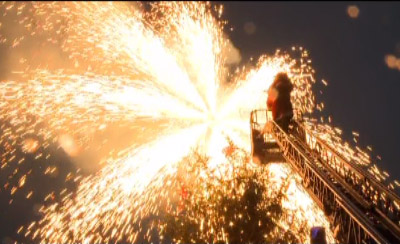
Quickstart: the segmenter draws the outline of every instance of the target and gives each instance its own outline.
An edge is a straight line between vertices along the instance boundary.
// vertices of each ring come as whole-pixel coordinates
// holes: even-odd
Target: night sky
[[[400,116],[399,112],[400,102],[400,69],[394,68],[389,68],[385,61],[385,56],[390,54],[400,59],[400,2],[262,2],[225,2],[224,7],[224,16],[229,22],[229,26],[235,28],[229,35],[233,43],[240,50],[243,64],[251,57],[258,58],[262,53],[273,54],[276,49],[288,50],[295,45],[301,45],[309,51],[313,67],[316,71],[317,84],[323,79],[329,82],[327,87],[316,85],[314,92],[317,96],[317,100],[325,103],[324,116],[332,116],[332,124],[344,130],[344,136],[347,140],[352,141],[351,131],[359,132],[359,144],[363,149],[368,145],[372,146],[376,154],[382,156],[382,161],[376,161],[381,168],[387,170],[391,176],[400,179]],[[351,18],[347,12],[348,7],[354,5],[359,8],[358,18]],[[323,93],[319,95],[320,87]]]
[[[317,96],[317,101],[325,104],[324,116],[332,116],[332,124],[344,130],[345,138],[350,141],[352,131],[360,132],[359,143],[364,148],[371,144],[375,153],[382,156],[382,161],[377,164],[395,178],[400,179],[400,116],[399,112],[400,102],[400,2],[290,2],[225,2],[223,18],[229,21],[228,27],[235,28],[232,32],[227,33],[235,46],[239,49],[242,57],[241,64],[246,64],[252,56],[256,59],[263,54],[274,54],[276,49],[289,50],[293,46],[302,46],[310,52],[313,67],[316,71],[317,84],[314,92]],[[16,238],[15,228],[33,218],[38,218],[31,208],[44,197],[39,194],[29,201],[18,201],[10,207],[4,195],[0,191],[0,241],[6,243],[10,241],[9,237]],[[43,184],[46,192],[62,189],[64,173],[56,179],[46,179],[38,175],[33,178]],[[387,54],[398,58],[397,67],[390,68],[385,60]],[[347,10],[350,5],[355,5],[359,10],[358,16],[354,18],[350,17]],[[64,152],[54,149],[60,159],[68,160]],[[321,79],[327,80],[329,84],[326,88],[321,84]],[[0,76],[4,68],[0,66]],[[324,94],[319,95],[320,88]],[[68,172],[69,168],[61,171]]]

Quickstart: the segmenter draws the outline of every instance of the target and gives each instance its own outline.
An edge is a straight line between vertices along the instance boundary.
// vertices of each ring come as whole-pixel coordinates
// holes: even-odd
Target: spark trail
[[[1,5],[5,15],[15,15],[24,34],[12,39],[12,47],[16,48],[24,42],[35,40],[45,47],[58,47],[65,59],[38,65],[34,59],[48,54],[45,48],[36,55],[21,59],[24,66],[15,72],[16,79],[0,82],[0,108],[3,134],[0,143],[7,149],[1,156],[2,169],[25,162],[17,155],[15,148],[22,147],[26,153],[33,154],[41,147],[46,148],[51,142],[58,142],[70,156],[75,156],[79,151],[88,149],[96,131],[104,129],[112,123],[131,123],[133,127],[144,127],[137,120],[152,122],[162,119],[167,123],[150,128],[155,136],[149,142],[131,146],[108,159],[101,170],[93,175],[77,180],[79,184],[76,194],[64,192],[61,202],[41,207],[43,219],[25,227],[20,227],[19,232],[35,240],[62,243],[94,243],[114,241],[136,241],[141,230],[140,221],[147,216],[157,214],[157,201],[168,199],[168,178],[177,174],[177,164],[195,148],[209,157],[208,166],[214,169],[227,168],[227,159],[223,151],[229,144],[227,136],[237,145],[248,150],[250,146],[248,119],[250,110],[265,106],[265,92],[277,73],[283,71],[288,73],[295,86],[292,98],[295,108],[303,113],[312,112],[315,106],[311,86],[315,82],[307,51],[299,48],[300,58],[294,59],[288,54],[277,51],[274,56],[261,56],[255,68],[239,70],[232,82],[227,80],[229,70],[226,53],[229,48],[229,41],[224,34],[224,22],[220,20],[223,7],[213,7],[210,3],[164,2],[153,4],[151,11],[144,11],[142,5],[117,2],[46,2],[18,3],[6,2]],[[298,199],[308,199],[309,206],[300,208],[294,215],[303,221],[311,216],[319,216],[311,224],[328,224],[321,211],[313,205],[306,194],[294,184],[289,193],[298,207],[306,202]],[[270,167],[274,175],[287,175],[288,169],[277,166]],[[331,138],[337,138],[334,131],[325,126],[320,132]],[[12,188],[14,193],[23,186],[27,175],[23,175],[21,184]],[[330,139],[333,143],[342,145],[342,141]],[[2,36],[2,43],[11,42]],[[47,159],[50,155],[39,154]],[[276,180],[282,183],[282,177]]]

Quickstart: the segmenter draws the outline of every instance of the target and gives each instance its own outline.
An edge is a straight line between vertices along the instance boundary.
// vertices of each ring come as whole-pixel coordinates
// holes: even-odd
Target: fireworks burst
[[[296,51],[300,56],[296,59],[278,50],[274,56],[261,56],[255,68],[237,70],[233,80],[228,80],[230,69],[228,63],[229,41],[223,33],[224,22],[220,20],[223,7],[213,7],[210,3],[166,2],[153,4],[150,11],[145,11],[143,5],[117,2],[47,2],[17,3],[6,2],[1,4],[5,15],[16,16],[22,34],[10,40],[0,36],[2,44],[8,42],[15,50],[29,40],[39,45],[29,56],[19,58],[19,69],[14,72],[16,79],[0,82],[0,115],[2,135],[0,141],[4,151],[1,155],[1,169],[25,163],[25,159],[17,153],[20,147],[24,153],[48,160],[51,156],[45,149],[57,142],[71,158],[90,148],[96,134],[114,123],[125,124],[137,129],[147,128],[154,134],[146,142],[140,141],[108,157],[100,171],[93,175],[74,178],[79,185],[76,193],[61,191],[61,202],[41,206],[42,219],[20,228],[18,232],[34,240],[62,243],[90,243],[127,241],[133,242],[152,235],[142,227],[142,219],[160,214],[162,209],[171,209],[176,203],[172,193],[179,181],[178,167],[195,147],[200,154],[207,155],[206,166],[208,171],[201,173],[193,182],[199,197],[210,195],[198,181],[213,181],[208,172],[219,172],[219,180],[228,181],[230,165],[223,149],[230,145],[227,136],[239,147],[249,151],[250,145],[249,113],[252,109],[265,107],[265,92],[278,72],[286,71],[296,87],[292,95],[295,109],[303,113],[313,112],[315,104],[311,86],[315,82],[307,51],[299,47]],[[296,180],[292,180],[285,192],[287,201],[282,203],[286,213],[285,220],[275,219],[283,229],[294,228],[299,231],[300,226],[318,224],[328,226],[325,218],[304,192],[296,187]],[[269,169],[269,184],[282,185],[290,171],[287,167],[271,165]],[[329,126],[319,127],[314,131],[336,145],[344,145]],[[209,235],[217,230],[219,240],[230,241],[223,229],[214,230],[215,224],[199,224]],[[17,186],[7,186],[13,194],[25,185],[27,174],[14,174],[10,177],[20,177]],[[222,184],[214,186],[230,196],[236,196]],[[217,221],[218,215],[208,214],[207,218],[199,221]],[[296,212],[287,205],[288,199],[300,207]],[[49,55],[49,50],[55,50],[62,58]],[[165,225],[157,224],[159,233],[164,233]],[[303,241],[308,241],[305,233],[298,237]],[[342,146],[343,151],[349,150],[350,146]],[[246,160],[242,160],[241,166],[249,164]],[[361,152],[353,157],[366,156]],[[46,173],[55,171],[46,167]],[[327,236],[333,241],[330,231]]]

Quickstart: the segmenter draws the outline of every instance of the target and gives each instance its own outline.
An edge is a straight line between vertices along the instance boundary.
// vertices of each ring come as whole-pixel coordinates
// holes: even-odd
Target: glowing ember
[[[79,146],[77,145],[76,144],[75,140],[71,136],[64,134],[59,137],[59,141],[58,142],[60,145],[65,151],[69,156],[77,156],[79,152]]]
[[[398,69],[400,72],[400,58],[398,58],[395,56],[391,54],[390,55],[386,55],[385,57],[385,61],[388,67],[392,69]]]
[[[23,141],[22,149],[23,151],[28,153],[32,153],[36,152],[36,151],[39,147],[39,142],[37,140],[30,138],[28,138]]]
[[[348,5],[347,11],[348,15],[352,18],[357,18],[359,15],[360,10],[359,9],[356,5],[350,5],[349,7]]]

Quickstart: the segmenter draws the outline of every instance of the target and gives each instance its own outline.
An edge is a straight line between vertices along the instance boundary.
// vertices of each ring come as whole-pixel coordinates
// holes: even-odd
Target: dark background
[[[263,53],[273,54],[276,49],[288,50],[295,45],[301,45],[309,51],[313,67],[316,71],[317,84],[323,79],[329,82],[327,87],[316,85],[314,92],[317,96],[317,101],[325,103],[324,116],[331,115],[333,125],[343,129],[345,139],[352,141],[351,131],[359,132],[359,145],[364,149],[368,144],[372,146],[374,152],[382,157],[382,162],[374,157],[379,167],[387,171],[393,178],[400,179],[400,117],[399,113],[400,99],[399,95],[400,87],[400,69],[390,69],[385,62],[385,55],[392,54],[400,59],[400,2],[224,2],[224,17],[234,29],[229,35],[235,46],[240,49],[243,63],[247,62],[250,57],[257,58]],[[351,5],[356,5],[359,10],[358,18],[350,18],[346,9]],[[245,26],[247,22],[252,22],[256,28],[253,34],[246,33]],[[319,95],[319,87],[322,87],[323,94]]]

